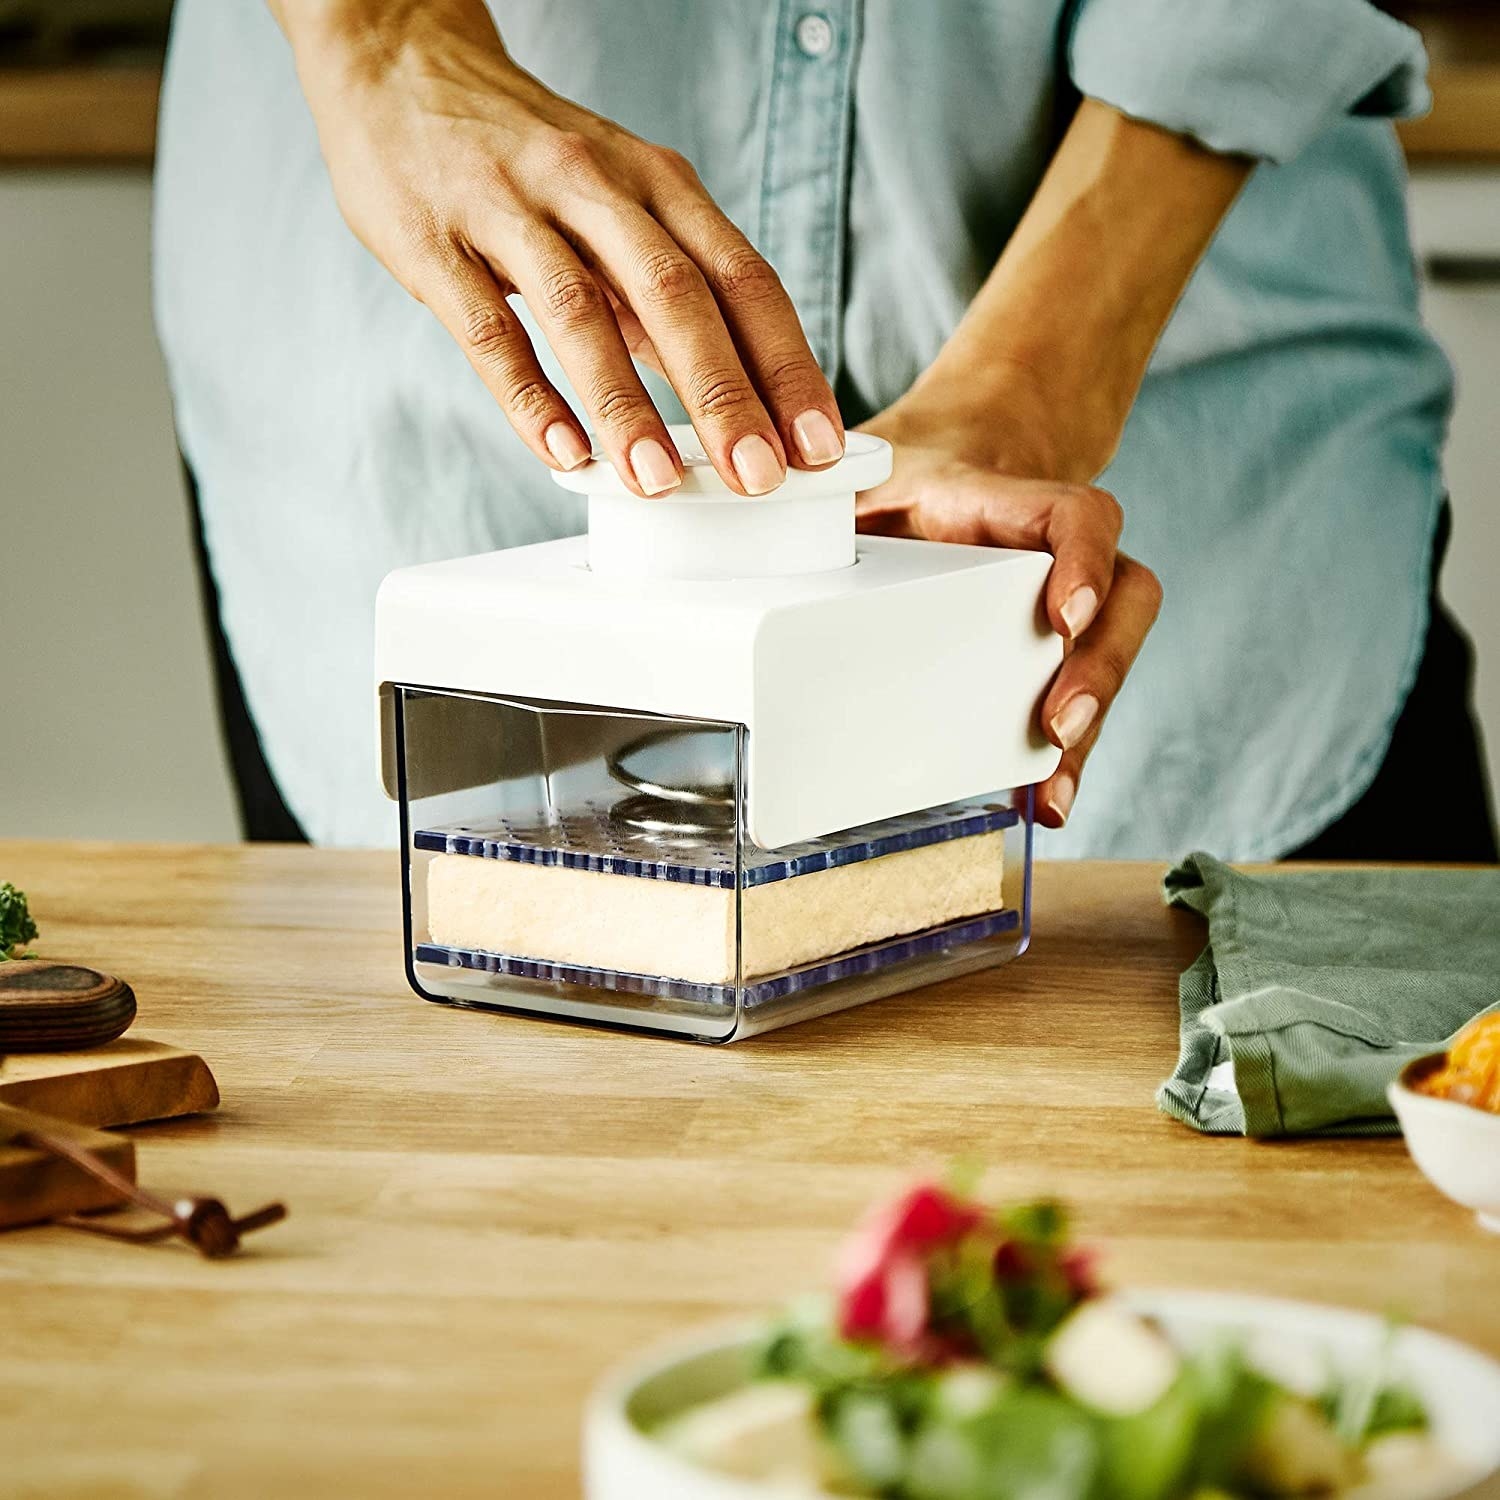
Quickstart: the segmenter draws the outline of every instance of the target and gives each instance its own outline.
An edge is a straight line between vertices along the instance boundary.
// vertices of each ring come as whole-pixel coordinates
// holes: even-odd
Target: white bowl
[[[1473,1106],[1417,1092],[1412,1085],[1444,1063],[1444,1054],[1436,1053],[1413,1060],[1388,1088],[1388,1097],[1400,1123],[1411,1155],[1424,1175],[1448,1198],[1474,1211],[1482,1228],[1500,1234],[1500,1116]]]
[[[705,1333],[657,1351],[606,1379],[591,1398],[584,1420],[585,1496],[590,1500],[783,1500],[790,1492],[697,1468],[651,1439],[644,1428],[740,1387],[750,1376],[754,1333],[742,1327]],[[1241,1336],[1253,1357],[1297,1389],[1299,1369],[1316,1382],[1330,1369],[1351,1373],[1365,1370],[1380,1356],[1389,1335],[1386,1321],[1372,1314],[1289,1301],[1192,1291],[1131,1292],[1122,1298],[1135,1311],[1158,1320],[1179,1347],[1190,1348],[1229,1334]],[[1390,1375],[1409,1384],[1429,1410],[1433,1437],[1458,1468],[1403,1500],[1451,1500],[1500,1494],[1491,1482],[1500,1474],[1500,1363],[1456,1341],[1409,1326],[1398,1331],[1389,1354]]]
[[[755,1332],[742,1326],[690,1336],[658,1349],[607,1378],[591,1397],[584,1419],[584,1493],[588,1500],[766,1500],[765,1485],[709,1472],[681,1458],[646,1435],[645,1428],[744,1386],[752,1375]]]

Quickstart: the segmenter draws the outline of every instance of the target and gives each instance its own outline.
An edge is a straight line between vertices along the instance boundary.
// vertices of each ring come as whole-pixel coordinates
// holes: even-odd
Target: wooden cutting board
[[[0,1106],[13,1106],[90,1127],[115,1127],[212,1110],[219,1104],[219,1089],[207,1064],[196,1054],[140,1037],[126,1036],[92,1050],[57,1053],[16,1053],[0,1059]]]
[[[36,1127],[68,1139],[94,1154],[127,1179],[135,1181],[134,1144],[126,1138],[0,1104],[0,1228],[47,1221],[63,1215],[110,1207],[122,1201],[122,1196],[70,1162],[33,1147],[16,1144],[16,1136]]]

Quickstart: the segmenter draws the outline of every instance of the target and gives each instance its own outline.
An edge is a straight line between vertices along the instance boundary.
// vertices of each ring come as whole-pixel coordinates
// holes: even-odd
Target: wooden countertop
[[[1500,1354],[1500,1246],[1421,1180],[1398,1139],[1264,1145],[1203,1138],[1157,1114],[1151,1095],[1176,1057],[1175,976],[1202,943],[1196,919],[1163,910],[1152,865],[1055,865],[1037,870],[1037,941],[1018,964],[719,1049],[438,1008],[410,995],[402,974],[395,856],[263,847],[210,848],[0,842],[0,875],[26,889],[43,928],[42,952],[107,967],[135,984],[141,1034],[199,1049],[216,1069],[225,1102],[217,1115],[135,1130],[143,1182],[222,1194],[235,1209],[283,1196],[292,1214],[230,1262],[203,1262],[182,1246],[126,1247],[50,1227],[0,1235],[0,1489],[7,1494],[253,1497],[312,1494],[574,1497],[580,1403],[602,1369],[665,1333],[819,1285],[837,1238],[871,1198],[963,1151],[988,1161],[987,1195],[1064,1194],[1118,1282],[1234,1288],[1392,1309]]]

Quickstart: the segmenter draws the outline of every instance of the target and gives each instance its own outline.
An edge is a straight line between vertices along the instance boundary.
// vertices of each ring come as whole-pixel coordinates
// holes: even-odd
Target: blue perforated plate
[[[483,823],[441,826],[417,831],[412,838],[416,849],[732,889],[735,884],[735,851],[732,836],[696,840],[685,845],[657,842],[620,827],[606,803],[590,801],[545,825],[501,818]],[[768,852],[747,843],[743,849],[744,886],[748,888],[957,838],[970,837],[1010,827],[1019,820],[1016,811],[997,803],[957,802]]]
[[[806,967],[746,984],[742,1001],[747,1008],[775,1001],[810,987],[865,974],[912,959],[1016,930],[1020,916],[1015,910],[1002,910],[858,949]],[[704,984],[668,978],[571,965],[424,943],[415,948],[416,961],[531,980],[572,983],[610,990],[679,1000],[702,1005],[733,1005],[734,986]]]

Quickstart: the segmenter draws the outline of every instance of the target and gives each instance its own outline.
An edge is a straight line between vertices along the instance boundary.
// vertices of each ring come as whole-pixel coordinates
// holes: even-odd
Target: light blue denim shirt
[[[1263,158],[1172,318],[1108,474],[1127,514],[1124,545],[1162,576],[1166,605],[1089,765],[1069,829],[1043,840],[1043,853],[1157,857],[1200,846],[1230,857],[1276,856],[1316,833],[1355,801],[1377,770],[1421,653],[1450,374],[1418,318],[1398,148],[1385,117],[1426,105],[1418,37],[1362,0],[610,0],[495,0],[507,44],[521,62],[557,91],[689,155],[720,204],[777,265],[852,424],[897,398],[935,356],[994,263],[1035,188],[1080,91],[1225,150]],[[183,446],[198,479],[225,622],[269,760],[291,808],[316,841],[382,843],[395,827],[373,771],[372,610],[380,577],[401,565],[578,531],[581,514],[519,443],[447,334],[361,248],[339,218],[286,44],[259,0],[179,0],[165,90],[157,183],[156,297]]]

